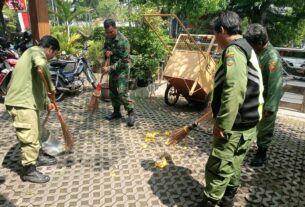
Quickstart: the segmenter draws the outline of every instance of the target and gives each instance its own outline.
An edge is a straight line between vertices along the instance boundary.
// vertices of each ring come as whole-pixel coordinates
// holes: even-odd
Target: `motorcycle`
[[[24,51],[33,46],[32,33],[28,31],[27,31],[20,33],[16,38],[15,36],[14,45],[14,49],[21,55]]]
[[[15,66],[19,57],[19,55],[12,45],[8,42],[5,41],[4,38],[1,38],[0,41],[0,96],[5,96],[7,92],[13,69]]]
[[[97,80],[92,71],[92,69],[85,57],[84,57],[88,47],[85,47],[81,53],[76,59],[75,61],[71,60],[62,59],[50,61],[50,68],[51,78],[54,85],[56,89],[55,98],[56,96],[56,101],[61,101],[67,93],[78,93],[83,91],[84,85],[84,78],[80,77],[83,72],[90,83],[95,90],[97,84]],[[73,70],[68,71],[66,70],[66,66],[74,64]]]

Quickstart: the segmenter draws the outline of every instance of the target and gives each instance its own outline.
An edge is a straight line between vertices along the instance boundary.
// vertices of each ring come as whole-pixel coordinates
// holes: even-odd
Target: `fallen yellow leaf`
[[[171,134],[171,132],[167,131],[163,134],[166,136],[170,136]]]
[[[112,170],[110,174],[113,178],[114,177],[116,176],[115,170]]]
[[[144,149],[148,148],[147,147],[147,144],[141,144],[140,146]]]
[[[159,161],[156,161],[155,163],[155,167],[156,167],[162,170],[162,169],[168,165],[168,163],[166,157],[161,157],[163,158]]]

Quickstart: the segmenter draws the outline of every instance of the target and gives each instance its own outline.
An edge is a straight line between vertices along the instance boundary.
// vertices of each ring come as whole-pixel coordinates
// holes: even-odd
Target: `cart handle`
[[[174,14],[162,14],[157,13],[153,14],[144,14],[144,20],[157,36],[162,43],[165,48],[169,51],[171,51],[170,50],[163,40],[160,36],[159,33],[157,33],[153,26],[149,23],[148,18],[154,16],[167,17],[171,17],[175,18],[181,27],[190,38],[192,42],[193,42],[204,57],[205,59],[205,55],[190,33],[187,30],[179,18]]]

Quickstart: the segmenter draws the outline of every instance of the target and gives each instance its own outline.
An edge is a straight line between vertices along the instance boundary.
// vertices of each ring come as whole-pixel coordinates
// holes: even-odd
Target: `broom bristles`
[[[169,141],[168,140],[168,145],[172,145],[172,144],[174,145],[181,141],[183,139],[189,134],[190,130],[187,125],[184,127],[173,130],[170,134]]]
[[[58,110],[57,115],[58,119],[61,125],[62,130],[63,134],[64,141],[67,148],[67,151],[70,151],[72,149],[73,145],[73,141],[72,134],[71,134],[69,129],[67,125],[66,125],[64,120],[63,117],[59,111]]]
[[[88,109],[89,112],[94,112],[98,110],[98,104],[99,98],[101,94],[101,85],[99,82],[95,90],[92,94],[91,98],[89,102]]]
[[[98,110],[99,97],[101,96],[99,96],[100,92],[98,95],[98,92],[94,91],[91,97],[88,107],[88,111],[90,112],[94,112]]]

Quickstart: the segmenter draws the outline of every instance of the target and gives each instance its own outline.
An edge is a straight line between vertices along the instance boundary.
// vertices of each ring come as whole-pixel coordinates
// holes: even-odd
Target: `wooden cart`
[[[191,104],[197,103],[204,104],[208,101],[208,95],[212,88],[214,75],[216,67],[215,55],[218,53],[218,48],[216,44],[214,44],[215,39],[215,35],[200,35],[190,34],[175,14],[147,14],[143,17],[147,23],[155,33],[165,47],[168,49],[168,47],[164,42],[156,30],[149,21],[149,17],[156,16],[162,16],[160,17],[168,16],[172,18],[175,18],[185,32],[185,34],[180,34],[173,49],[169,53],[169,58],[166,63],[163,75],[165,79],[169,82],[165,92],[164,99],[166,104],[172,106],[176,104],[181,94]]]

